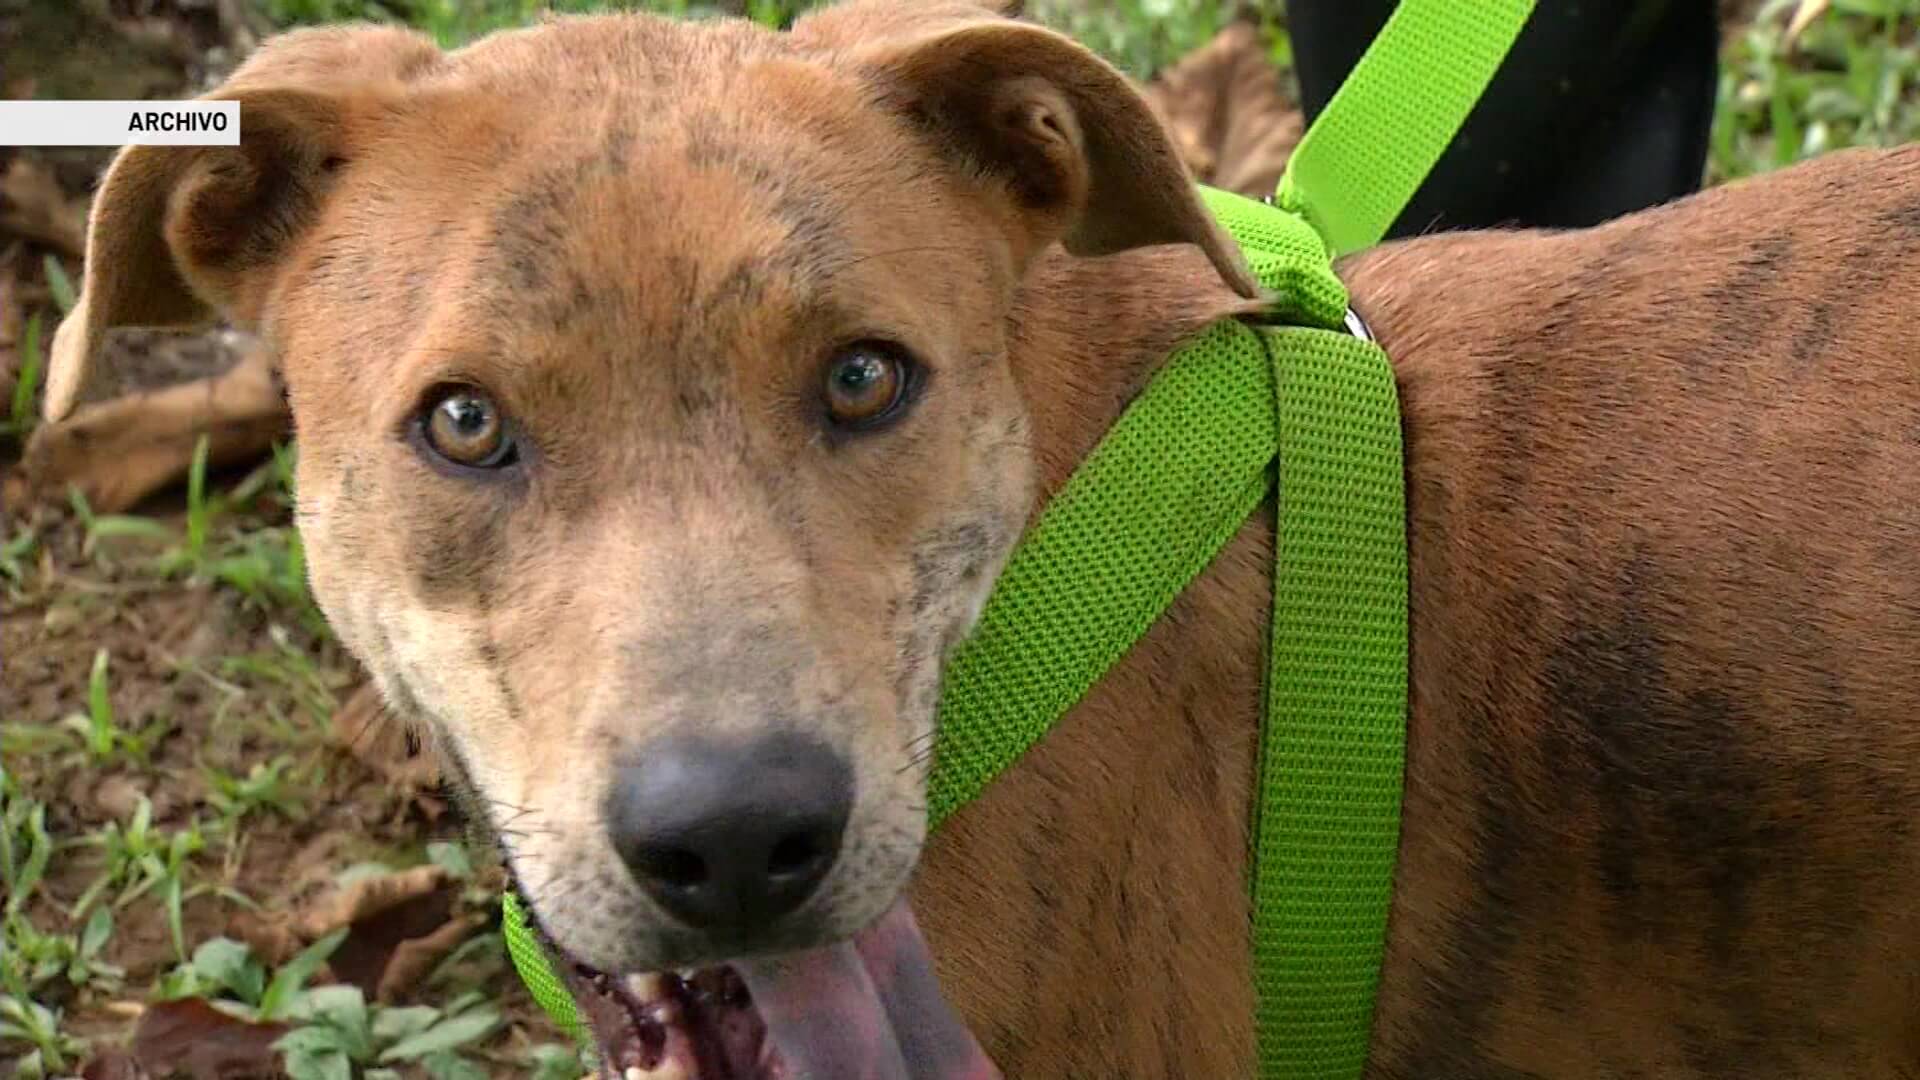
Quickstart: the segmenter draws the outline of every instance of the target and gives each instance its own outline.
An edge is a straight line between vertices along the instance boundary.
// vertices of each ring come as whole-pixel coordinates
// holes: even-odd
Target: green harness
[[[1335,258],[1379,241],[1458,130],[1530,14],[1534,0],[1404,0],[1294,152],[1272,204],[1202,187],[1201,195],[1273,296],[1272,323],[1222,322],[1177,351],[1041,513],[998,580],[975,633],[958,649],[946,673],[929,795],[930,824],[937,828],[1032,746],[1119,660],[1270,495],[1277,513],[1271,646],[1251,851],[1252,935],[1261,1080],[1353,1080],[1365,1067],[1398,841],[1407,697],[1407,568],[1401,431],[1395,383],[1388,357],[1365,333],[1332,266]],[[510,894],[502,900],[506,942],[535,999],[566,1028],[584,1038],[574,1006]]]

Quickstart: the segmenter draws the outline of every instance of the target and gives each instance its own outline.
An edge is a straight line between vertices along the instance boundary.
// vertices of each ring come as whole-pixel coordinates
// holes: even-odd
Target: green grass
[[[1775,168],[1833,149],[1855,145],[1892,146],[1920,137],[1920,0],[1836,0],[1794,40],[1786,39],[1788,16],[1806,0],[1769,0],[1751,26],[1730,29],[1719,90],[1709,175],[1715,183]],[[284,25],[352,18],[410,21],[450,47],[496,29],[525,24],[538,13],[642,9],[689,17],[739,13],[778,26],[813,5],[814,0],[755,0],[729,5],[675,0],[268,0],[267,9]],[[1144,79],[1210,39],[1235,9],[1204,0],[1030,0],[1027,16],[1073,35],[1134,76]],[[1284,28],[1284,2],[1265,0],[1249,5],[1265,25],[1275,63],[1289,66],[1292,56]]]
[[[111,697],[109,679],[111,653],[103,648],[96,651],[88,680],[85,712],[69,714],[61,720],[61,727],[74,737],[86,757],[88,765],[96,767],[125,763],[144,765],[149,760],[151,743],[161,733],[155,725],[139,731],[126,730],[117,724]]]
[[[102,829],[76,841],[76,846],[96,848],[102,865],[97,875],[75,903],[69,916],[76,920],[90,914],[93,904],[106,901],[116,911],[151,893],[164,907],[167,925],[177,956],[184,957],[187,951],[182,918],[183,903],[209,886],[188,884],[188,861],[206,847],[206,837],[200,821],[170,832],[153,825],[151,801],[143,794],[127,822],[110,822]]]
[[[1837,149],[1854,146],[1894,146],[1920,138],[1920,0],[1837,0],[1795,39],[1788,40],[1786,17],[1801,0],[1771,0],[1753,25],[1733,35],[1724,56],[1710,159],[1710,178],[1720,182],[1762,172]]]
[[[22,1044],[29,1049],[13,1062],[11,1076],[17,1080],[36,1080],[41,1077],[60,1075],[74,1066],[85,1049],[85,1043],[63,1032],[61,1026],[62,1013],[30,998],[7,993],[0,995],[0,1044],[10,1043]]]
[[[24,913],[38,890],[59,846],[47,827],[47,806],[27,795],[0,764],[0,885],[5,885],[5,903],[0,908],[0,1047],[10,1043],[25,1047],[14,1076],[48,1075],[73,1067],[84,1045],[61,1028],[62,1012],[43,998],[41,991],[57,980],[74,987],[116,986],[120,972],[99,959],[113,931],[111,914],[91,917],[72,934],[46,933]]]
[[[69,491],[69,506],[84,535],[82,550],[100,570],[115,570],[131,560],[159,579],[194,584],[215,584],[235,591],[255,610],[291,616],[299,626],[313,634],[324,634],[324,621],[308,593],[303,549],[298,534],[289,524],[266,524],[240,516],[270,498],[282,505],[292,505],[292,451],[277,447],[273,457],[227,491],[213,491],[208,488],[208,443],[204,436],[197,442],[187,477],[187,506],[180,524],[135,514],[97,514],[79,489]],[[18,582],[26,576],[21,560],[30,552],[35,539],[29,532],[0,545],[0,577]]]
[[[265,9],[281,25],[297,25],[353,19],[406,23],[432,35],[445,46],[454,47],[495,30],[526,25],[543,12],[584,13],[611,10],[646,10],[684,18],[702,18],[725,14],[747,14],[768,25],[778,25],[809,5],[791,0],[754,0],[735,8],[689,0],[661,0],[651,3],[620,2],[616,0],[266,0]]]
[[[283,26],[353,19],[406,22],[435,36],[444,45],[455,46],[497,29],[525,25],[542,12],[579,13],[641,9],[687,19],[739,14],[769,26],[783,26],[821,0],[740,0],[732,4],[678,0],[267,0],[266,10]],[[1036,0],[1027,6],[1027,17],[1066,32],[1106,56],[1123,69],[1142,78],[1207,41],[1225,23],[1231,8],[1204,0],[1109,0],[1096,4],[1075,0]],[[1284,35],[1275,34],[1277,56],[1285,57]]]
[[[27,318],[19,348],[20,366],[10,402],[6,432],[22,439],[31,432],[35,416],[36,397],[45,362],[45,355],[41,346],[43,315],[38,311]]]
[[[501,1012],[476,990],[459,994],[442,1005],[399,1006],[368,1002],[360,989],[347,985],[307,985],[347,937],[342,929],[322,938],[270,972],[245,944],[223,937],[206,940],[163,979],[155,995],[160,999],[201,998],[241,1020],[289,1023],[293,1029],[276,1042],[291,1080],[332,1080],[359,1075],[367,1080],[398,1078],[404,1066],[415,1065],[436,1080],[488,1076],[488,1072],[468,1055],[472,1047],[494,1033],[502,1024]],[[548,1059],[567,1051],[547,1047]]]
[[[267,762],[255,762],[245,776],[237,776],[216,766],[204,766],[209,789],[208,803],[220,816],[222,835],[236,837],[246,818],[258,814],[274,814],[284,818],[296,818],[302,813],[302,777],[295,772],[293,760],[285,755],[280,755]]]

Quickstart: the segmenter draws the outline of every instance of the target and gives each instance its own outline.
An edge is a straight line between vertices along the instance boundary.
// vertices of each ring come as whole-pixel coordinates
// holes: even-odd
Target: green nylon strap
[[[1270,332],[1280,410],[1277,548],[1267,694],[1254,822],[1253,943],[1260,1076],[1271,1078],[1357,1078],[1366,1061],[1398,844],[1407,684],[1407,588],[1401,435],[1394,377],[1386,355],[1369,341],[1324,330],[1287,327]]]
[[[946,670],[940,707],[938,746],[929,783],[929,814],[935,827],[978,794],[1035,743],[1126,653],[1269,493],[1278,440],[1273,368],[1260,331],[1240,322],[1217,324],[1175,353],[1054,496],[1009,559],[973,633],[956,651]],[[1323,326],[1341,326],[1348,299],[1315,232],[1300,218],[1233,194],[1202,188],[1208,206],[1240,243],[1262,285],[1282,291],[1297,318]]]
[[[1466,119],[1530,15],[1534,0],[1403,0],[1293,151],[1279,185],[1278,204],[1308,218],[1337,257],[1376,244],[1403,210]]]
[[[580,1017],[575,1003],[541,944],[535,936],[515,894],[510,890],[502,895],[502,918],[503,934],[510,959],[535,1002],[571,1037],[585,1048],[592,1049],[592,1039]]]
[[[1393,370],[1378,346],[1340,330],[1347,300],[1320,239],[1303,218],[1228,193],[1202,189],[1210,209],[1241,245],[1262,284],[1281,292],[1301,327],[1216,326],[1176,353],[1049,504],[1005,569],[978,628],[956,654],[948,670],[929,808],[937,825],[1031,747],[1125,653],[1273,490],[1277,464],[1275,601],[1252,856],[1253,937],[1260,1075],[1266,1078],[1354,1078],[1364,1066],[1397,849],[1406,697],[1406,570],[1401,436]]]

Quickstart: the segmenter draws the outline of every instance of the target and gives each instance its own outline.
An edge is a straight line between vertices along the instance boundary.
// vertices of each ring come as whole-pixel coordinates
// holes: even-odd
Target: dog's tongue
[[[930,954],[904,899],[878,923],[848,944],[764,960],[735,963],[793,1080],[999,1080],[1001,1075],[938,991]]]

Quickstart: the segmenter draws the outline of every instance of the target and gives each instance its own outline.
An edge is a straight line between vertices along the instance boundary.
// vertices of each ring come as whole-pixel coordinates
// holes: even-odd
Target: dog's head
[[[259,332],[281,360],[299,437],[299,516],[315,597],[397,712],[433,732],[555,946],[605,974],[700,967],[843,943],[892,909],[917,859],[941,662],[978,613],[1034,499],[1027,412],[1007,343],[1024,272],[1050,244],[1089,256],[1169,242],[1199,244],[1219,271],[1222,312],[1255,288],[1134,89],[1110,67],[1059,35],[969,5],[856,3],[813,15],[783,34],[735,21],[681,24],[639,15],[558,20],[446,54],[411,33],[368,27],[301,31],[270,42],[214,96],[242,101],[239,148],[135,148],[117,158],[96,200],[82,304],[59,332],[47,408],[60,415],[84,388],[101,333],[118,324],[184,324],[218,313]]]

